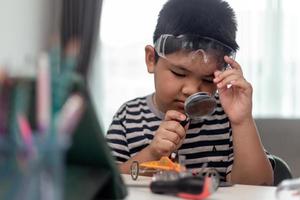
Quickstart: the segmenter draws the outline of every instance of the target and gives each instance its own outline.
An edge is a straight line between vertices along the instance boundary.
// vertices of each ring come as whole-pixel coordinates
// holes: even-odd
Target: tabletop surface
[[[213,194],[205,200],[242,200],[240,199],[247,200],[276,200],[275,193],[276,187],[265,186],[261,186],[243,185],[237,184],[230,187],[221,187]],[[150,177],[139,176],[137,182],[131,179],[130,175],[124,175],[123,173],[122,177],[125,183],[128,187],[128,195],[126,200],[137,199],[153,200],[164,199],[168,200],[175,199],[181,199],[175,196],[163,195],[155,194],[150,191],[149,186],[151,179]]]

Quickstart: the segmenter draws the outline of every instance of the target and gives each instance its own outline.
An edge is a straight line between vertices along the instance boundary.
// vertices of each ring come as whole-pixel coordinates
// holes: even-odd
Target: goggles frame
[[[196,35],[182,35],[176,36],[169,34],[163,34],[154,42],[154,48],[158,55],[163,58],[167,59],[167,55],[173,53],[183,50],[190,52],[200,52],[204,53],[205,57],[203,58],[207,61],[206,54],[210,55],[214,55],[218,62],[223,64],[225,68],[229,66],[224,60],[224,56],[226,55],[234,59],[236,54],[235,50],[229,46],[213,38]]]

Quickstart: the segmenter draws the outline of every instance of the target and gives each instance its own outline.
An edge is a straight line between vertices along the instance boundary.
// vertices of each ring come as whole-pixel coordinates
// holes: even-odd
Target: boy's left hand
[[[215,71],[214,74],[215,75],[214,82],[217,86],[221,103],[232,124],[240,124],[244,120],[252,117],[252,87],[250,83],[245,80],[241,67],[236,61],[232,59],[227,56],[223,57],[227,63],[232,67],[223,71]]]

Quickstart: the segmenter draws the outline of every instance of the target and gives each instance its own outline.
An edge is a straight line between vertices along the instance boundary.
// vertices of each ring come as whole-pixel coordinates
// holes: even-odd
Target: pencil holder
[[[66,148],[54,140],[53,141],[45,140],[41,137],[35,138],[33,149],[26,146],[19,146],[16,148],[14,144],[10,144],[5,140],[1,139],[0,144],[0,200],[7,200],[63,200],[64,161]]]

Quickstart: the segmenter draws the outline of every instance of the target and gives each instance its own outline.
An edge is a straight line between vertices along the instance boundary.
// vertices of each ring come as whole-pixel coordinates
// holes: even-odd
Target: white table
[[[237,184],[231,187],[222,187],[218,189],[215,193],[204,200],[276,200],[275,193],[276,187],[265,186],[261,186],[241,185]],[[155,194],[151,192],[148,186],[151,180],[151,177],[145,177],[139,176],[138,181],[133,181],[129,175],[122,175],[123,179],[125,183],[128,187],[128,195],[126,200],[135,200],[139,199],[144,200],[162,200],[160,199],[169,200],[180,199],[180,198],[172,196]]]

